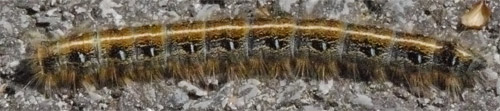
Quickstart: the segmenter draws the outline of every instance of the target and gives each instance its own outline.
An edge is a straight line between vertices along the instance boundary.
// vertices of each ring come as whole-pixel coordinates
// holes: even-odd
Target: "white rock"
[[[102,96],[94,92],[87,92],[92,100],[95,101],[101,100],[104,99]]]
[[[287,86],[286,86],[284,90],[278,94],[278,97],[277,102],[279,103],[284,102],[288,102],[296,100],[301,99],[302,95],[306,89],[307,85],[303,80],[297,80],[297,81]]]
[[[497,95],[500,95],[500,79],[497,79],[496,87],[496,91]]]
[[[76,14],[79,14],[87,11],[85,8],[79,7],[75,9]]]
[[[163,110],[164,108],[164,106],[160,104],[157,104],[156,107],[157,108],[160,110]]]
[[[193,104],[195,103],[192,101],[187,101],[189,102],[183,105],[183,109],[187,109]]]
[[[256,96],[261,92],[256,86],[247,84],[247,85],[244,86],[238,89],[239,91],[239,93],[242,99],[247,100],[252,98]],[[248,92],[243,92],[246,91]]]
[[[303,107],[303,111],[323,111],[323,109],[319,106],[312,105],[308,105]]]
[[[392,87],[394,84],[391,82],[384,82],[384,85],[388,87]]]
[[[494,54],[493,57],[494,60],[493,61],[498,64],[499,62],[500,64],[500,54]]]
[[[237,99],[235,104],[239,107],[241,107],[245,105],[245,100],[241,98],[239,98]]]
[[[356,95],[358,96],[351,101],[355,104],[365,105],[363,106],[371,107],[373,106],[372,99],[369,97],[365,95],[359,94]]]
[[[305,0],[305,4],[304,2],[306,11],[308,14],[311,14],[313,10],[316,6],[320,0],[307,0],[306,2]]]
[[[221,106],[224,107],[228,106],[231,107],[232,103],[230,103],[229,98],[222,98],[221,101]]]
[[[224,106],[224,107],[228,107],[233,110],[236,110],[238,107],[239,102],[237,101],[239,101],[236,97],[232,96],[229,97],[224,100],[227,100],[227,102]]]
[[[59,11],[59,8],[54,8],[49,10],[48,10],[46,14],[49,16],[57,16],[56,13],[57,12]],[[57,14],[59,14],[58,12]]]
[[[109,106],[108,105],[103,103],[99,103],[98,107],[99,106],[101,109],[105,109]]]
[[[196,94],[194,95],[201,96],[205,96],[209,93],[205,91],[185,81],[182,81],[178,83],[178,86],[185,89],[186,91],[191,92]]]
[[[493,80],[498,79],[498,73],[494,71],[490,68],[487,68],[483,70],[483,74],[488,78],[485,79],[489,80]]]
[[[33,96],[30,96],[28,102],[28,104],[36,104],[37,103],[37,99]]]
[[[293,3],[295,3],[299,0],[280,0],[279,3],[279,4],[282,9],[283,10],[287,12],[290,12],[291,7]]]
[[[282,87],[286,85],[287,85],[287,81],[285,80],[280,80],[279,84],[281,85],[279,86],[283,86]]]
[[[65,109],[65,106],[68,104],[62,101],[60,101],[55,104],[61,109]]]
[[[213,101],[212,100],[208,100],[208,101],[199,102],[199,103],[193,105],[192,107],[194,108],[198,108],[205,109],[209,107],[212,103]]]
[[[18,98],[24,95],[24,91],[16,91],[16,93],[14,95],[15,98]]]
[[[256,108],[256,110],[261,111],[263,110],[261,105],[257,105]]]
[[[322,94],[324,95],[328,94],[329,91],[333,85],[333,80],[328,80],[330,81],[325,82],[327,81],[320,81],[318,86],[318,90],[321,91]]]
[[[254,79],[249,79],[246,81],[250,84],[255,85],[259,85],[262,83],[258,80]]]
[[[101,16],[103,17],[107,17],[107,15],[111,15],[113,18],[113,22],[114,20],[115,24],[121,26],[126,24],[124,23],[126,22],[122,21],[123,16],[117,13],[113,8],[118,7],[122,7],[122,5],[116,3],[111,0],[104,0],[99,3],[99,7],[102,11]]]
[[[218,85],[219,84],[219,80],[217,78],[213,77],[209,77],[208,79],[208,83],[212,85]]]
[[[155,100],[159,98],[156,97],[156,91],[157,93],[156,89],[151,87],[151,85],[149,85],[145,87],[145,90],[147,91],[145,91],[147,95],[144,96],[149,100],[153,101],[157,101]]]
[[[303,80],[299,80],[293,84],[297,86],[295,87],[300,91],[298,91],[295,93],[293,95],[290,99],[292,100],[299,99],[301,98],[302,94],[306,89],[307,85]]]
[[[194,17],[199,20],[203,20],[207,18],[212,15],[215,11],[220,10],[220,8],[218,6],[214,5],[204,5],[200,6],[200,8],[195,8],[200,10],[197,10],[197,13],[198,11],[197,15]]]
[[[0,21],[0,26],[4,28],[8,33],[13,33],[14,30],[12,29],[14,29],[12,24],[11,23],[6,20],[8,19],[3,19],[1,20]]]
[[[9,63],[8,66],[11,67],[15,67],[19,65],[20,63],[20,61],[13,61]]]
[[[180,89],[178,89],[174,91],[173,99],[175,102],[175,104],[181,104],[185,103],[189,101],[189,97],[188,96],[185,92]]]

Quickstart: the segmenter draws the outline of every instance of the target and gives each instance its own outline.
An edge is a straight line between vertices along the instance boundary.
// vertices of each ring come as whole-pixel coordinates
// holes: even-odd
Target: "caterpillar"
[[[225,18],[214,20],[196,21],[182,21],[165,24],[155,24],[133,27],[116,28],[76,33],[55,41],[47,41],[38,43],[33,46],[35,51],[24,68],[20,70],[19,80],[27,83],[44,91],[51,91],[63,88],[78,88],[92,86],[116,86],[125,85],[133,81],[150,81],[165,78],[203,82],[207,76],[217,77],[222,80],[232,80],[242,78],[308,78],[313,79],[346,78],[368,81],[389,81],[407,86],[412,90],[427,90],[433,86],[456,93],[475,84],[477,71],[485,68],[484,59],[453,41],[438,40],[432,37],[416,34],[396,31],[371,25],[362,25],[322,18],[297,18],[285,16],[274,17]]]

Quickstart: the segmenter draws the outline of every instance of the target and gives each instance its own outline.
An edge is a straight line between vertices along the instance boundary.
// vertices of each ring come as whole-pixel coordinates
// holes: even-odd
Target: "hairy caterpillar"
[[[59,88],[76,88],[90,85],[95,86],[123,85],[133,81],[148,81],[163,78],[174,78],[195,81],[203,81],[206,76],[214,76],[223,80],[230,79],[259,77],[264,78],[302,77],[323,79],[341,77],[373,81],[383,81],[387,80],[405,85],[411,88],[427,90],[431,86],[435,86],[454,92],[460,92],[463,88],[472,86],[475,82],[474,73],[484,67],[484,60],[470,51],[453,42],[438,40],[423,35],[400,32],[368,25],[359,25],[333,20],[318,18],[310,18],[299,19],[285,16],[276,18],[264,17],[258,17],[246,19],[238,18],[226,18],[217,20],[197,21],[184,21],[162,25],[158,24],[86,32],[70,35],[60,40],[39,43],[35,45],[36,51],[32,56],[26,69],[22,69],[21,79],[26,81],[43,90],[48,91]]]

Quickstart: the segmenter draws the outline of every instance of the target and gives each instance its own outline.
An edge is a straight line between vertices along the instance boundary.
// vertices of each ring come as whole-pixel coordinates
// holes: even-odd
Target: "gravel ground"
[[[496,0],[491,0],[487,2],[493,12],[491,19],[487,26],[479,30],[464,29],[459,25],[460,17],[476,0],[376,0],[372,1],[364,0],[345,0],[331,1],[311,0],[304,3],[306,11],[311,15],[331,18],[354,23],[376,25],[402,31],[435,36],[441,39],[451,39],[460,41],[466,46],[479,51],[488,61],[488,68],[482,71],[481,75],[487,82],[466,91],[460,95],[462,99],[450,99],[449,95],[439,90],[433,90],[430,97],[421,98],[413,95],[400,85],[387,82],[381,83],[363,82],[348,80],[265,80],[251,79],[218,83],[215,79],[213,83],[214,88],[203,88],[185,81],[167,80],[156,81],[149,83],[137,83],[124,87],[116,87],[99,89],[95,91],[83,91],[46,96],[37,91],[23,85],[12,82],[10,77],[16,74],[12,72],[30,52],[28,45],[30,41],[40,39],[55,39],[70,32],[84,29],[122,27],[152,23],[166,23],[184,19],[191,15],[196,19],[204,18],[215,12],[227,12],[234,13],[242,11],[252,3],[241,0],[213,0],[209,2],[205,0],[130,0],[126,1],[110,0],[85,0],[75,1],[53,0],[0,0],[0,110],[202,110],[343,110],[499,110],[500,102],[500,81],[498,77],[500,58],[499,52],[500,20],[500,2]],[[283,11],[292,11],[296,9],[298,0],[278,0],[279,6]],[[33,37],[25,36],[36,32],[46,36]]]

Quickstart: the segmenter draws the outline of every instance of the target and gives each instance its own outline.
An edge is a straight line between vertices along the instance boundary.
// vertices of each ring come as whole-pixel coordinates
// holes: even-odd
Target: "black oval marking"
[[[189,53],[191,54],[199,51],[203,48],[201,47],[203,46],[195,44],[191,43],[186,43],[181,45],[180,45],[183,51],[184,49],[184,51]]]
[[[147,57],[153,57],[159,55],[161,53],[156,46],[149,45],[147,46],[143,46],[138,48],[140,49],[142,53],[141,54],[145,55]]]
[[[189,43],[181,45],[182,49],[187,52],[190,53],[194,53],[193,49],[194,47],[194,45],[192,43]]]
[[[110,53],[108,53],[111,58],[115,58],[118,59],[123,60],[129,57],[128,56],[127,54],[129,54],[123,49],[125,48],[119,47],[112,47],[109,52]],[[124,56],[122,59],[122,55],[119,53],[123,53],[123,57]]]
[[[441,51],[436,57],[438,62],[439,63],[443,64],[447,66],[455,66],[460,62],[457,57],[453,51],[454,51],[454,47],[452,45],[448,44],[449,45],[445,45]]]
[[[263,40],[265,41],[265,44],[266,46],[271,48],[275,50],[279,48],[279,43],[277,47],[276,42],[277,40],[272,38],[268,38],[268,39]]]
[[[330,46],[331,45],[323,41],[317,40],[312,40],[311,43],[311,47],[316,50],[320,51],[324,51],[328,49]]]
[[[422,54],[422,53],[410,51],[411,52],[407,52],[407,56],[410,61],[415,64],[422,64],[428,62],[430,59]]]
[[[457,58],[454,53],[447,53],[444,57],[443,55],[444,63],[449,66],[453,66],[457,65],[458,61]]]
[[[222,47],[228,51],[234,50],[239,48],[239,46],[240,46],[238,42],[234,42],[233,40],[229,39],[223,39],[219,41],[219,42],[221,46]]]
[[[76,63],[83,63],[87,61],[89,60],[87,59],[89,59],[87,54],[82,53],[78,51],[72,51],[69,55],[68,60],[69,58],[69,62]]]
[[[378,56],[383,53],[383,50],[377,47],[365,46],[359,46],[359,50],[368,57]]]
[[[362,53],[369,57],[376,56],[372,53],[375,53],[374,50],[375,52],[375,49],[371,47],[361,47],[359,48]]]
[[[285,41],[281,41],[275,38],[267,38],[265,39],[264,40],[265,44],[267,47],[271,47],[270,48],[275,50],[280,49],[284,47],[289,43]]]

